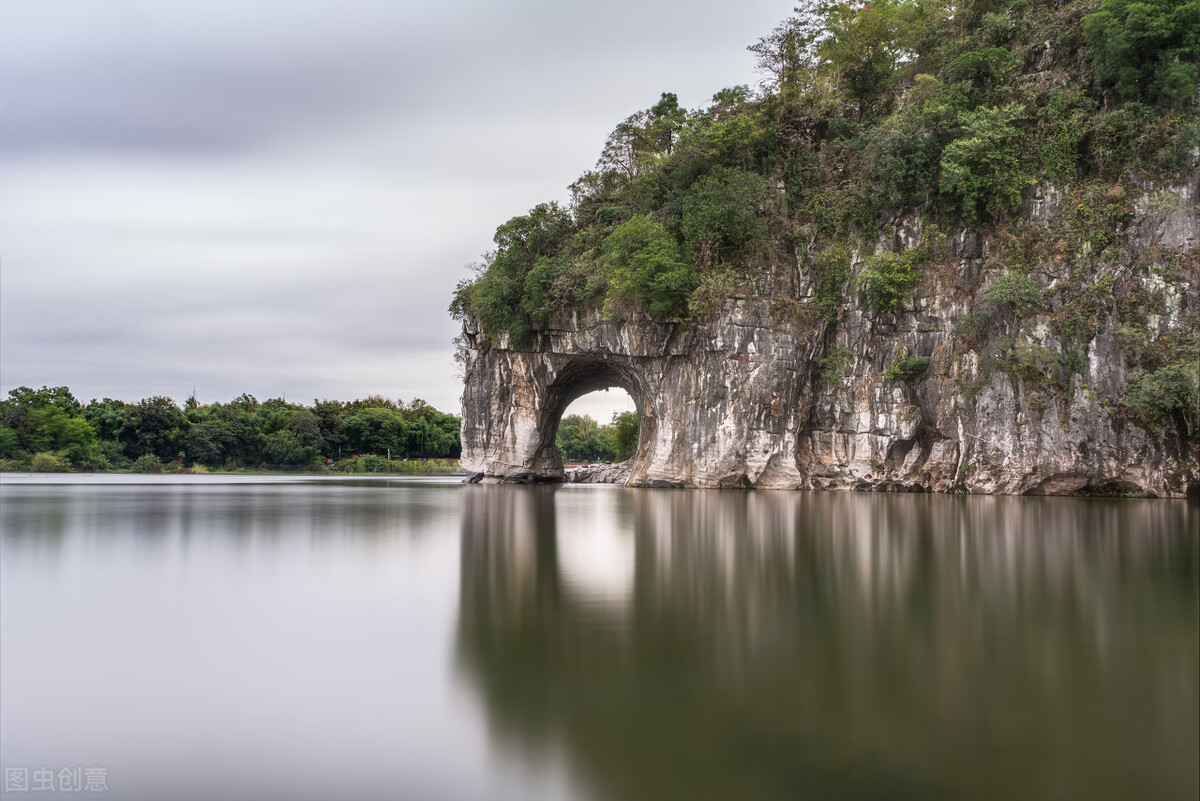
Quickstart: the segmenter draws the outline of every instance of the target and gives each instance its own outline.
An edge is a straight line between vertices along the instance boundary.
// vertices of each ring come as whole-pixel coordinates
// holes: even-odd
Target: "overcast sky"
[[[225,402],[242,393],[293,400],[418,397],[457,413],[461,389],[450,344],[458,329],[445,312],[454,286],[490,245],[496,225],[544,200],[568,200],[567,185],[595,163],[608,132],[626,116],[673,90],[692,109],[726,86],[759,81],[748,46],[790,13],[792,2],[773,0],[648,0],[419,3],[376,0],[170,0],[5,0],[0,6],[0,397],[15,386],[68,385],[81,401],[108,396],[133,401],[153,395]]]

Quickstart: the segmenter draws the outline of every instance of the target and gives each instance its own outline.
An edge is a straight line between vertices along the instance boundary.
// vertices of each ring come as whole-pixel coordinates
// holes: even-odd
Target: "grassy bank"
[[[211,468],[200,465],[186,465],[180,462],[163,463],[155,457],[140,457],[129,469],[75,471],[67,460],[43,454],[51,458],[35,458],[29,462],[5,460],[0,467],[5,472],[61,473],[88,472],[119,474],[277,475],[281,474],[344,475],[367,475],[376,474],[422,476],[454,475],[461,473],[458,461],[451,459],[421,460],[390,460],[372,455],[358,456],[329,463],[295,467],[273,466],[240,467],[231,465],[221,468]]]
[[[366,455],[338,461],[330,467],[329,472],[349,474],[387,474],[420,476],[443,475],[451,475],[461,473],[459,461],[447,459],[423,460],[388,460],[378,456]]]

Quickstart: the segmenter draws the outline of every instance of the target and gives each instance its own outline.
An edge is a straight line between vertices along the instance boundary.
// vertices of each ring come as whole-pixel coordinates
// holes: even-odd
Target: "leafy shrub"
[[[158,474],[163,472],[163,464],[157,455],[153,454],[143,454],[134,461],[130,470],[135,473]]]
[[[52,453],[44,452],[35,454],[32,458],[31,465],[33,472],[44,473],[71,472],[71,466],[69,461]]]
[[[388,472],[389,460],[371,454],[360,456],[353,460],[349,460],[354,467],[353,472],[376,473]]]
[[[161,460],[172,459],[180,450],[189,424],[182,411],[170,397],[156,396],[144,399],[129,407],[127,428],[135,434],[130,456],[149,454],[155,455]]]
[[[613,426],[599,426],[594,419],[586,415],[567,415],[561,419],[556,436],[556,445],[563,461],[584,462],[610,462],[618,459],[618,450],[614,442],[616,431]],[[634,442],[636,445],[636,417],[634,423]]]
[[[15,429],[0,423],[0,459],[4,459],[15,458],[20,450],[19,436]]]
[[[764,238],[767,232],[766,218],[761,209],[768,200],[766,180],[762,176],[735,168],[718,167],[694,183],[682,201],[682,233],[690,253],[699,262],[707,264],[725,259]]]
[[[1184,111],[1164,112],[1147,104],[1131,102],[1118,108],[1092,116],[1088,121],[1080,146],[1093,175],[1111,180],[1119,179],[1129,170],[1152,176],[1163,173],[1177,173],[1190,168],[1192,151],[1200,142],[1200,124],[1194,115]]]
[[[1134,371],[1129,375],[1121,401],[1122,406],[1137,420],[1145,425],[1160,425],[1173,419],[1180,424],[1181,431],[1189,437],[1197,433],[1197,428],[1200,424],[1200,364],[1188,361],[1179,361],[1153,371]]]
[[[1081,160],[1092,112],[1091,103],[1079,89],[1072,87],[1051,89],[1046,104],[1038,109],[1038,123],[1034,140],[1037,144],[1038,152],[1037,159],[1043,173],[1054,185],[1063,186],[1076,182],[1080,174]]]
[[[978,347],[985,340],[993,322],[991,315],[983,312],[976,312],[960,318],[954,324],[955,335],[968,347]]]
[[[1057,313],[1050,318],[1056,332],[1067,340],[1083,343],[1090,342],[1096,333],[1098,324],[1096,316],[1104,310],[1098,309],[1085,298],[1079,297],[1073,297],[1066,302]]]
[[[531,270],[526,274],[520,301],[520,309],[524,316],[536,327],[544,326],[548,321],[553,305],[553,296],[556,284],[561,278],[568,263],[568,259],[543,256],[536,260]]]
[[[816,185],[806,192],[802,201],[804,216],[811,220],[821,234],[827,237],[842,240],[858,232],[874,232],[882,199],[879,190],[863,181],[844,186],[834,187]]]
[[[1115,328],[1114,335],[1117,346],[1130,364],[1137,364],[1141,359],[1149,339],[1148,332],[1141,325],[1120,325]]]
[[[848,374],[848,370],[854,361],[854,353],[849,347],[838,347],[829,351],[817,360],[818,375],[824,384],[831,385],[837,383]]]
[[[723,305],[737,290],[739,283],[738,278],[731,269],[718,267],[701,273],[698,283],[689,300],[689,309],[695,319],[708,319],[719,313]]]
[[[27,387],[18,387],[10,391],[9,398],[0,402],[0,458],[29,459],[29,454],[53,454],[56,458],[64,459],[75,469],[104,469],[108,464],[100,447],[95,429],[84,414],[81,406],[66,387],[31,389]]]
[[[312,445],[305,444],[299,436],[293,430],[283,430],[272,433],[266,437],[263,447],[263,455],[267,464],[291,467],[314,464],[319,461],[319,449]]]
[[[1017,272],[1007,272],[997,277],[989,288],[987,295],[988,301],[998,306],[1006,306],[1018,317],[1022,317],[1039,308],[1042,301],[1041,293],[1031,279],[1025,274]]]
[[[1001,345],[1001,358],[998,367],[1029,382],[1035,383],[1053,383],[1058,375],[1060,368],[1060,358],[1056,353],[1035,342],[1025,340],[1015,341],[1009,338]]]
[[[1094,183],[1082,189],[1066,212],[1072,231],[1086,247],[1085,252],[1100,253],[1119,239],[1122,230],[1134,214],[1129,201],[1130,193],[1120,184],[1107,185]]]
[[[1196,94],[1198,73],[1197,62],[1200,58],[1200,2],[1173,0],[1104,0],[1098,11],[1082,19],[1082,29],[1095,70],[1096,86],[1120,101],[1143,100],[1165,104],[1183,104]]]
[[[913,130],[896,130],[880,136],[873,154],[873,171],[875,179],[885,188],[887,199],[896,204],[915,204],[927,199],[931,189],[937,186],[936,176],[942,149],[940,141],[928,131],[917,129]]]
[[[612,442],[616,452],[616,459],[621,462],[633,457],[637,449],[639,429],[639,423],[636,413],[632,412],[614,413],[611,426],[614,430]]]
[[[915,381],[924,378],[928,371],[930,360],[924,357],[917,357],[907,356],[899,359],[887,368],[882,375],[885,380],[904,381]]]
[[[1023,106],[1013,103],[1000,108],[980,108],[960,115],[961,133],[942,152],[940,189],[968,223],[978,223],[1008,215],[1019,205],[1023,189],[1033,182],[1021,161],[1021,133],[1015,124],[1026,114]]]
[[[536,205],[527,215],[514,217],[497,229],[493,239],[497,247],[486,266],[474,282],[460,284],[450,306],[451,314],[459,318],[468,311],[478,319],[485,333],[492,335],[508,331],[513,348],[526,345],[534,322],[530,317],[530,306],[523,303],[527,279],[542,258],[556,258],[574,231],[574,221],[570,214],[556,203]]]
[[[750,169],[754,167],[761,155],[774,145],[775,127],[763,104],[750,99],[748,88],[743,86],[725,89],[713,96],[713,105],[706,111],[693,115],[689,123],[680,133],[674,152],[673,165],[688,184],[705,169],[716,166]]]
[[[901,49],[899,42],[901,22],[897,4],[888,2],[869,3],[829,3],[821,7],[824,18],[824,27],[828,34],[818,44],[817,51],[828,64],[836,65],[836,81],[857,103],[860,116],[869,109],[886,86],[896,68]]]
[[[881,188],[886,199],[895,204],[917,204],[928,199],[937,186],[937,174],[943,147],[951,137],[948,122],[954,122],[954,113],[945,104],[934,100],[942,89],[941,83],[931,75],[920,74],[915,77],[913,87],[904,95],[904,105],[870,133],[868,151],[872,186]]]
[[[815,284],[815,303],[818,314],[826,322],[832,322],[836,319],[837,311],[842,299],[842,293],[850,274],[850,259],[848,249],[843,245],[836,245],[821,251],[814,260]]]
[[[771,300],[769,308],[771,317],[778,321],[783,321],[798,326],[803,326],[809,316],[809,311],[806,305],[791,297],[776,297]]]
[[[898,312],[909,292],[924,280],[923,265],[930,260],[931,251],[927,244],[923,244],[900,252],[884,252],[871,258],[858,278],[859,287],[865,291],[873,305],[881,312]]]
[[[1018,65],[1008,49],[999,47],[989,47],[976,51],[969,51],[955,57],[943,71],[941,77],[948,83],[958,83],[964,85],[971,104],[976,105],[991,99],[998,90],[1007,85]]]
[[[609,286],[606,308],[611,310],[634,307],[646,307],[655,317],[681,317],[686,315],[688,297],[698,284],[698,276],[694,267],[683,260],[674,237],[661,225],[642,215],[638,215],[618,227],[603,243],[600,264],[609,271]]]

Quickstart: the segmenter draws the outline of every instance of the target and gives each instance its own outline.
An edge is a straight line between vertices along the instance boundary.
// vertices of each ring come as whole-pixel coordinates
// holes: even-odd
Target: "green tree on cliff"
[[[1082,28],[1095,69],[1096,86],[1109,98],[1119,102],[1140,100],[1169,105],[1186,103],[1196,94],[1200,61],[1200,0],[1140,0],[1104,0],[1098,11],[1084,18]]]
[[[611,311],[626,310],[644,305],[655,315],[660,317],[683,316],[687,311],[687,300],[697,281],[696,271],[682,257],[676,240],[661,224],[639,214],[616,229],[603,243],[600,264],[608,269],[610,287],[606,307]]]

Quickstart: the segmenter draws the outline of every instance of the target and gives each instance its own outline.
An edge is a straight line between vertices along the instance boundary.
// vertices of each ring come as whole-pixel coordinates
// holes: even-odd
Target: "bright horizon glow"
[[[614,387],[607,390],[600,390],[589,393],[573,401],[562,414],[564,418],[569,415],[589,416],[602,426],[610,424],[614,414],[626,412],[636,412],[636,406],[631,396],[625,390],[618,387]]]

